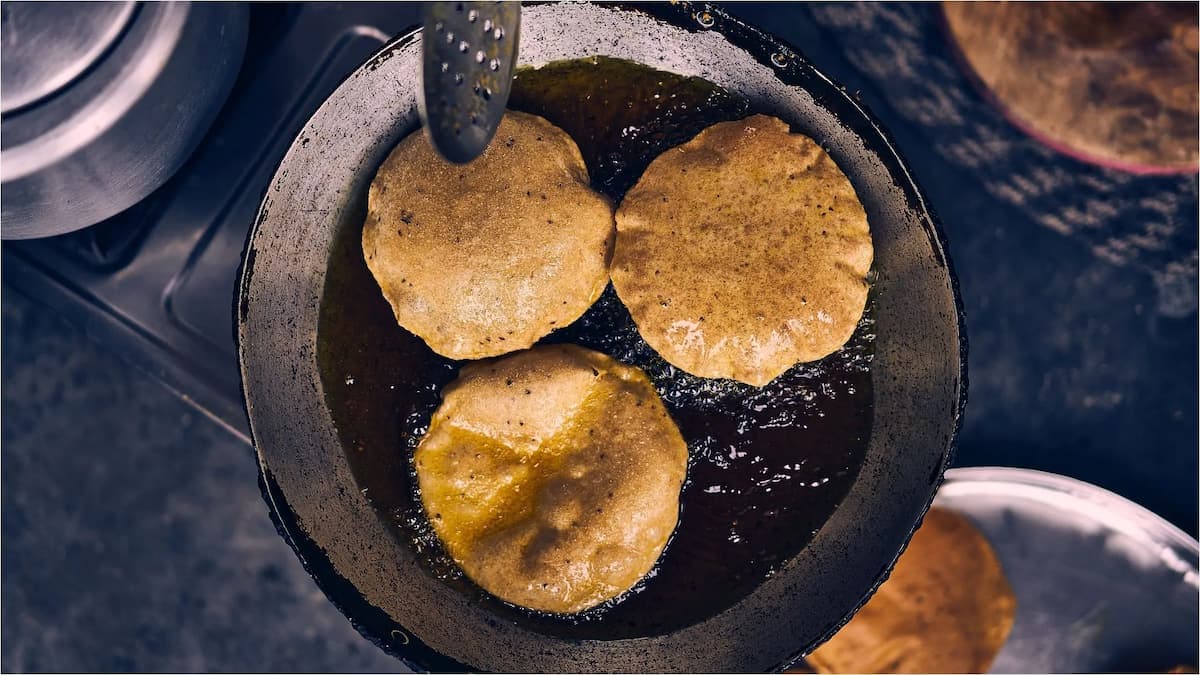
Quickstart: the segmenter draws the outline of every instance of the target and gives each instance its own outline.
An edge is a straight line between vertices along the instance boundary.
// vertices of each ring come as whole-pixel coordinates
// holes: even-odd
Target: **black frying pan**
[[[774,573],[728,606],[638,633],[598,615],[583,628],[528,617],[435,577],[424,556],[400,536],[362,492],[364,475],[355,476],[327,403],[328,384],[320,375],[317,329],[330,260],[345,235],[361,225],[366,189],[377,167],[398,140],[418,127],[417,102],[421,52],[419,33],[397,38],[351,75],[312,117],[290,149],[272,182],[249,240],[238,302],[238,337],[244,390],[266,496],[278,526],[323,590],[367,637],[416,668],[516,671],[738,671],[782,668],[835,631],[881,582],[929,506],[950,456],[965,400],[965,338],[955,280],[935,221],[907,170],[874,118],[788,46],[711,8],[681,4],[630,9],[576,4],[535,6],[524,9],[520,62],[530,65],[603,54],[709,80],[747,99],[752,109],[781,117],[821,141],[854,183],[868,213],[875,245],[873,394],[869,439],[839,502],[801,549],[775,567]],[[437,370],[438,364],[414,351],[403,376]],[[437,383],[414,379],[413,389],[436,389]]]

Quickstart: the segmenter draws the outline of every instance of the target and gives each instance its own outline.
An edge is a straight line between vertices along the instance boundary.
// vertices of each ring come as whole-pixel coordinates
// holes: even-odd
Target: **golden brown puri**
[[[617,210],[617,236],[611,273],[616,291],[630,311],[642,337],[670,363],[697,376],[731,378],[761,387],[798,362],[817,360],[839,349],[851,336],[864,310],[868,288],[865,278],[872,261],[873,251],[866,215],[849,180],[813,139],[794,133],[778,118],[756,115],[743,120],[713,124],[690,141],[655,158]]]
[[[489,361],[468,364],[443,393],[443,401],[414,455],[423,508],[449,554],[478,586],[506,601],[536,610],[565,614],[586,610],[626,591],[651,570],[676,525],[687,460],[687,446],[644,372],[599,353],[571,345],[547,345]]]
[[[965,518],[948,510],[931,509],[887,580],[850,622],[806,659],[821,673],[985,673],[1011,631],[1017,603],[993,550],[980,532]]]
[[[576,320],[606,287],[613,235],[612,207],[605,198],[590,189],[588,175],[579,150],[567,134],[541,117],[510,111],[504,117],[493,140],[481,157],[464,166],[443,161],[420,130],[402,140],[382,165],[370,187],[362,240],[365,260],[401,326],[422,338],[435,351],[454,360],[495,356],[528,347],[543,336]]]
[[[947,27],[967,63],[1004,109],[1020,124],[1058,144],[1107,162],[1194,170],[1200,157],[1200,91],[1195,84],[1200,67],[1200,32],[1196,3],[1117,3],[1095,2],[1049,3],[995,3],[949,2],[942,4]]]

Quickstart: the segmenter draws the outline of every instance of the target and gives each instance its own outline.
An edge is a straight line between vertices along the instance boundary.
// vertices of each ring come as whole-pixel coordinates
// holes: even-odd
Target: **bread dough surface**
[[[545,335],[574,321],[597,299],[607,283],[613,236],[613,211],[608,201],[590,188],[587,170],[575,142],[564,132],[540,117],[508,110],[484,155],[464,166],[442,160],[420,129],[402,140],[383,163],[370,187],[362,238],[364,258],[401,326],[423,339],[437,354],[456,359],[484,358],[526,348]]]
[[[571,345],[545,345],[499,359],[468,364],[447,388],[429,429],[416,450],[415,464],[424,509],[447,551],[471,579],[494,596],[521,606],[552,613],[571,614],[593,607],[629,589],[652,569],[675,527],[687,461],[687,446],[645,373],[599,353]]]
[[[986,539],[965,517],[944,509],[932,508],[888,578],[869,601],[838,633],[806,658],[821,673],[985,673],[1008,637],[1015,617],[1016,600],[996,556]]]
[[[797,363],[820,359],[842,347],[851,337],[865,309],[873,250],[866,214],[848,178],[812,139],[789,131],[787,124],[776,118],[756,114],[744,120],[714,124],[683,145],[668,151],[653,161],[617,210],[617,236],[611,273],[615,289],[631,313],[643,338],[670,363],[696,376],[734,379],[761,387]]]

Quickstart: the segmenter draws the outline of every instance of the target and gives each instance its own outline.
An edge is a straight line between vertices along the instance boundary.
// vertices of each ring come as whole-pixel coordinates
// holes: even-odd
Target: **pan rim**
[[[946,317],[957,337],[957,380],[953,397],[952,426],[920,515],[904,537],[905,546],[931,504],[943,474],[953,457],[966,403],[968,345],[959,283],[948,254],[945,236],[940,222],[887,132],[875,117],[841,88],[809,64],[797,49],[708,5],[681,3],[664,8],[639,6],[632,10],[672,23],[677,27],[696,12],[707,12],[716,19],[717,27],[707,29],[717,32],[739,49],[747,51],[741,42],[748,40],[795,55],[792,66],[824,81],[832,91],[837,91],[879,138],[879,147],[887,151],[892,167],[898,169],[909,204],[917,213],[920,224],[925,230],[934,254],[945,271],[954,306],[953,317]],[[413,655],[412,649],[396,649],[343,607],[343,599],[326,587],[339,581],[350,583],[329,563],[337,580],[330,580],[327,572],[313,571],[329,561],[319,546],[308,547],[300,537],[308,536],[295,522],[295,515],[275,481],[261,446],[261,436],[246,383],[248,370],[254,366],[248,362],[245,318],[251,301],[251,287],[255,270],[256,242],[260,229],[268,216],[269,193],[264,199],[248,236],[239,276],[238,297],[235,306],[235,328],[241,385],[260,473],[260,486],[279,530],[322,590],[350,619],[365,637],[414,668],[428,667],[429,663]],[[872,582],[870,590],[843,620],[810,645],[797,645],[793,654],[774,664],[775,669],[784,667],[840,628],[886,578],[888,571],[902,552],[902,547]],[[407,31],[386,44],[347,77],[346,82],[366,70],[375,68],[418,38],[420,31]],[[626,644],[653,641],[651,636],[608,641],[578,641]],[[281,164],[282,169],[305,134],[302,129]],[[606,11],[631,11],[609,6]]]

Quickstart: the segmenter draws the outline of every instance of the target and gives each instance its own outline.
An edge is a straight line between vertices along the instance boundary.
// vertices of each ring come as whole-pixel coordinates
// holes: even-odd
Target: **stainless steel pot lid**
[[[58,235],[98,223],[136,204],[166,182],[200,143],[234,85],[245,46],[250,9],[243,3],[171,3],[125,5],[52,3],[35,7],[20,3],[2,5],[3,115],[0,143],[5,158],[0,170],[4,199],[0,215],[0,239],[22,239]]]
[[[4,85],[0,93],[0,112],[5,114],[51,95],[82,74],[115,42],[134,14],[135,3],[131,1],[119,2],[9,2],[0,7],[0,69]]]
[[[1062,476],[1025,469],[988,467],[948,470],[934,505],[966,515],[978,526],[994,547],[1017,598],[1017,614],[1011,635],[992,666],[991,672],[1164,672],[1172,666],[1197,664],[1198,607],[1200,546],[1196,540],[1144,508],[1096,486]]]

